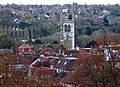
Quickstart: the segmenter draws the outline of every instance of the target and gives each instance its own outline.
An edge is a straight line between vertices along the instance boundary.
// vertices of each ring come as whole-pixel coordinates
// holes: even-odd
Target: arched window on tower
[[[21,30],[19,30],[19,36],[21,39],[22,34],[21,36]]]
[[[65,32],[67,32],[67,25],[65,25]]]
[[[69,24],[68,27],[67,32],[71,32],[71,26]]]

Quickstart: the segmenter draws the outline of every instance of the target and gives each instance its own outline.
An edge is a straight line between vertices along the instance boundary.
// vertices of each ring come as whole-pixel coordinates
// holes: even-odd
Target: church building
[[[61,12],[61,23],[60,36],[60,44],[64,44],[67,48],[67,49],[74,50],[75,48],[75,34],[74,21],[73,14],[70,14],[68,9],[63,9]]]

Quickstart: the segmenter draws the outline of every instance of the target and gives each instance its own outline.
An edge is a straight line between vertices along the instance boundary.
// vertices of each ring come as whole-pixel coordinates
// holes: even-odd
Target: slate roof
[[[54,65],[54,69],[55,68],[61,69],[67,71],[71,71],[75,68],[72,68],[76,65],[75,64],[76,59],[69,59],[65,58],[63,59],[59,59],[59,61]]]
[[[78,59],[74,57],[55,57],[49,56],[51,57],[43,57],[39,58],[33,62],[30,66],[31,67],[42,67],[40,66],[46,67],[50,67],[50,65],[53,65],[53,69],[54,68],[65,70],[73,70],[73,66],[75,66],[75,61]]]
[[[55,57],[51,58],[50,58],[49,62],[50,60],[50,65],[53,65],[54,68],[65,70],[73,70],[73,66],[75,65],[75,61],[78,59],[74,57],[66,57],[54,58]]]
[[[12,50],[8,49],[0,49],[0,53],[5,52],[12,52]]]

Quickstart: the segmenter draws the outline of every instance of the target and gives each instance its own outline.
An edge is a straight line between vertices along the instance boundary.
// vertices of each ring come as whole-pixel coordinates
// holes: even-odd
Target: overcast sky
[[[120,4],[120,0],[0,0],[0,4],[9,4],[13,3],[18,4],[41,4],[50,5],[55,4],[59,4],[63,5],[64,4],[69,4],[67,3],[72,4],[73,2],[77,2],[79,4],[106,4],[104,5],[109,4]]]

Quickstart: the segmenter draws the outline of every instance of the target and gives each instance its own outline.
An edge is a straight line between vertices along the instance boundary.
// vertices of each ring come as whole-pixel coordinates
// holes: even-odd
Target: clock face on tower
[[[70,32],[66,32],[66,38],[69,38],[70,36]]]
[[[71,32],[66,32],[65,35],[65,43],[67,47],[67,48],[71,48],[72,44]]]

